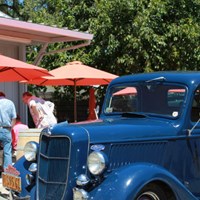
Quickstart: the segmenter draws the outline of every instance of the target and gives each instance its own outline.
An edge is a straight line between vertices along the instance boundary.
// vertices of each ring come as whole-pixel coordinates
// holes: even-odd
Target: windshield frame
[[[168,82],[156,80],[151,82],[139,81],[130,83],[118,84],[110,86],[109,90],[107,92],[106,99],[105,99],[103,107],[102,112],[105,116],[121,116],[125,113],[134,113],[143,115],[151,117],[158,117],[171,119],[175,119],[180,118],[183,112],[183,108],[186,102],[188,93],[188,87],[184,84],[182,84],[174,82]],[[180,92],[181,94],[181,89],[183,89],[184,90],[182,95],[183,95],[182,99],[180,99],[180,105],[178,108],[180,109],[177,111],[173,111],[171,115],[167,114],[150,112],[145,111],[145,113],[142,109],[140,110],[125,112],[119,111],[112,112],[108,111],[109,106],[108,106],[112,100],[113,94],[116,93],[117,93],[116,88],[123,90],[123,88],[128,87],[136,87],[137,89],[137,94],[139,98],[140,101],[144,101],[144,95],[141,95],[140,89],[139,91],[138,88],[144,86],[146,86],[147,88],[148,85],[157,87],[160,85],[163,87],[174,89],[180,89],[177,94]],[[138,103],[140,104],[138,108],[142,105],[142,103]]]

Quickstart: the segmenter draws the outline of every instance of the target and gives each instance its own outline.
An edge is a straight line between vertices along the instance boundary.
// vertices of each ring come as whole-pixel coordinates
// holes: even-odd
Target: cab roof
[[[126,83],[138,81],[146,81],[154,79],[161,78],[165,79],[165,81],[169,82],[173,82],[180,83],[190,86],[188,85],[193,85],[200,84],[200,71],[182,71],[178,72],[172,71],[165,71],[163,72],[144,73],[139,74],[135,74],[122,76],[115,79],[111,82],[111,86],[113,84],[125,83],[126,81]]]

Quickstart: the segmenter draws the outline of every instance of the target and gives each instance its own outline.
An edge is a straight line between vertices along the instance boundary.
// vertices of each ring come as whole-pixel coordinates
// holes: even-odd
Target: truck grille
[[[38,171],[37,190],[37,194],[38,198],[36,199],[47,200],[51,200],[56,198],[57,199],[63,199],[67,187],[69,168],[69,159],[71,144],[70,145],[70,140],[68,137],[58,136],[52,136],[47,134],[43,134],[41,137],[38,164]]]

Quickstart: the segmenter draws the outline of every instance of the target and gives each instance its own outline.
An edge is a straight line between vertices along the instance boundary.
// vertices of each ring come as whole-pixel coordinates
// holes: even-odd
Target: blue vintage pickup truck
[[[17,188],[21,189],[17,192],[13,192],[14,197],[18,195],[18,199],[59,200],[178,200],[200,200],[200,76],[200,72],[159,72],[153,73],[130,75],[117,78],[109,84],[99,120],[70,124],[63,122],[42,131],[39,144],[32,142],[26,144],[23,157],[13,166],[20,172],[20,181],[16,181]],[[13,191],[16,186],[13,182]]]

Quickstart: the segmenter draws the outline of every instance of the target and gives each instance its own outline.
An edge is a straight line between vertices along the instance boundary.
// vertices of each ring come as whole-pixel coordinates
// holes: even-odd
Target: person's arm
[[[37,105],[35,101],[33,100],[32,99],[29,103],[29,107],[30,107],[32,111],[34,116],[36,116],[36,118],[40,119],[42,116],[38,109],[37,110]]]
[[[40,114],[37,109],[36,105],[31,105],[31,107],[33,114],[39,118],[40,116]]]
[[[16,131],[14,126],[11,131],[12,137],[12,148],[13,150],[17,150],[17,144]]]
[[[13,128],[13,126],[14,126],[16,122],[16,118],[14,118],[13,120],[12,118],[11,124],[11,128]]]
[[[34,119],[35,125],[37,128],[38,126],[43,119],[44,117],[42,112],[38,110],[36,102],[33,100],[31,100],[29,105],[31,109],[32,113],[34,115]]]

